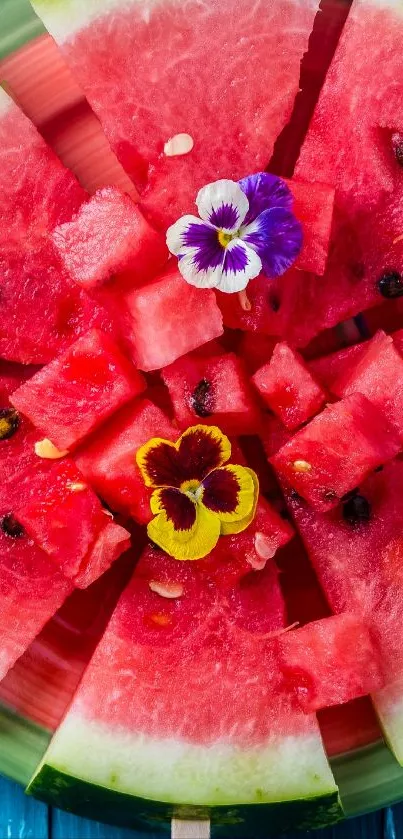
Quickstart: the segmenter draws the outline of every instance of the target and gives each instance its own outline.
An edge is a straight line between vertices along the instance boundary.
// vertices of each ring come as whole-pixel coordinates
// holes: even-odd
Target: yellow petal
[[[242,467],[250,473],[254,484],[254,500],[252,508],[248,514],[243,518],[237,521],[232,522],[228,521],[221,523],[221,535],[230,535],[242,532],[249,526],[255,517],[259,494],[259,482],[257,474],[253,470],[248,467]]]
[[[194,524],[187,530],[176,530],[173,520],[168,518],[166,512],[161,512],[148,524],[147,531],[150,539],[172,557],[178,560],[196,560],[207,556],[217,544],[220,534],[220,522],[218,518],[207,510],[201,505],[195,505],[196,516]]]

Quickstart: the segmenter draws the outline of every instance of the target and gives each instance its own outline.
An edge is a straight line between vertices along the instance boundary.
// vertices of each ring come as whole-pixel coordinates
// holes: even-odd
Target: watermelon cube
[[[380,330],[372,340],[367,343],[355,363],[341,374],[333,385],[333,391],[340,396],[348,395],[355,392],[362,393],[382,411],[403,439],[403,359],[394,344],[392,336],[388,336]]]
[[[371,471],[394,457],[399,451],[401,443],[397,434],[382,412],[362,394],[354,393],[337,403],[329,405],[305,427],[299,431],[270,459],[282,479],[317,510],[328,510],[335,506],[345,494],[357,487]]]
[[[136,465],[135,457],[137,449],[153,437],[157,436],[174,441],[179,437],[179,431],[171,423],[161,409],[148,400],[139,399],[124,408],[108,422],[87,442],[77,452],[75,458],[77,465],[96,492],[110,505],[112,509],[131,516],[141,523],[146,523],[151,519],[150,502],[150,490],[146,488]]]
[[[12,478],[16,478],[31,464],[38,461],[33,446],[38,438],[36,430],[29,421],[12,406],[9,400],[9,395],[20,385],[32,376],[36,369],[0,361],[0,465],[1,481],[3,485]]]
[[[382,687],[386,681],[379,649],[372,639],[369,625],[362,617],[347,613],[312,622],[297,630],[282,634],[278,641],[280,666],[287,690],[294,692],[297,705],[307,713],[314,712],[322,708],[343,704],[353,699],[367,694]]]
[[[223,331],[221,314],[216,303],[214,292],[208,289],[201,290],[186,284],[176,265],[170,267],[155,280],[147,285],[134,289],[125,296],[132,320],[132,340],[134,347],[134,359],[139,369],[147,371],[153,370],[166,366],[185,354],[221,335]]]
[[[218,425],[224,432],[235,435],[250,434],[259,430],[260,418],[255,396],[251,389],[241,360],[233,353],[205,356],[196,352],[177,360],[162,371],[162,377],[169,390],[176,419],[180,428],[184,429],[199,422]]]
[[[92,330],[76,342],[63,354],[42,369],[12,395],[12,405],[30,419],[33,424],[61,450],[69,450],[127,401],[145,389],[145,381],[139,372],[133,368],[110,338],[97,330]]]
[[[110,523],[98,497],[86,482],[77,467],[70,459],[66,458],[56,463],[48,462],[40,466],[36,471],[31,469],[28,475],[23,478],[25,485],[20,501],[16,501],[13,512],[17,520],[40,549],[52,558],[66,578],[73,580],[80,571],[88,554],[92,565],[96,568],[96,564],[91,554],[98,539],[102,532]],[[111,554],[107,566],[108,568],[115,555]],[[126,548],[128,543],[129,534],[125,531]]]
[[[259,369],[252,378],[266,405],[281,419],[286,428],[293,430],[305,422],[322,409],[326,396],[324,390],[315,380],[300,355],[283,342],[276,345],[270,362]]]
[[[130,533],[123,527],[113,521],[109,521],[100,531],[94,545],[85,557],[79,569],[74,578],[74,583],[75,587],[83,589],[90,585],[109,569],[112,564],[117,560],[122,553],[129,549],[131,544]]]
[[[311,183],[295,180],[288,180],[288,185],[294,197],[293,211],[302,224],[304,237],[302,249],[297,261],[298,267],[302,270],[311,272],[322,276],[325,270],[329,247],[334,206],[335,192],[334,188],[325,184]]]
[[[333,385],[344,371],[353,367],[364,351],[366,347],[366,342],[362,342],[336,351],[327,355],[323,355],[308,362],[309,369],[317,381],[326,389],[333,392]]]
[[[72,220],[56,227],[52,236],[53,242],[70,277],[84,288],[92,288],[111,278],[115,274],[130,272],[132,282],[142,282],[156,275],[168,259],[169,255],[164,237],[152,228],[130,197],[115,187],[107,187],[100,190],[81,206]]]

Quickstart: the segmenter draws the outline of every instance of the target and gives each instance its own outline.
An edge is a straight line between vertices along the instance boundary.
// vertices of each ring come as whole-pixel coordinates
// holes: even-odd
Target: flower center
[[[235,233],[229,233],[222,231],[224,230],[219,230],[217,236],[218,234],[218,240],[221,247],[226,248],[230,242],[240,234],[237,230]]]
[[[200,502],[203,494],[203,485],[196,480],[190,480],[184,481],[181,485],[180,490],[186,495],[194,502],[196,503]]]

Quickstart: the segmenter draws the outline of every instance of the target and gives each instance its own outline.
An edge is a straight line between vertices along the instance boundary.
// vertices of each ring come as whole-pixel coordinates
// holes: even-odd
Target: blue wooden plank
[[[50,839],[48,829],[48,810],[47,806],[25,795],[22,788],[14,783],[0,779],[0,839]]]
[[[160,839],[165,834],[157,833],[141,833],[128,829],[115,827],[90,820],[84,819],[53,808],[51,815],[51,834],[50,839]]]

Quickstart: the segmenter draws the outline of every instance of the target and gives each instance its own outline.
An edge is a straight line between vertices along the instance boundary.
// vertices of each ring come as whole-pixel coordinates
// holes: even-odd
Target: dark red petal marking
[[[199,428],[190,434],[187,434],[182,437],[179,448],[179,455],[182,481],[193,479],[201,481],[208,473],[222,464],[222,443],[220,439],[214,438],[212,434],[206,426],[205,431]]]
[[[170,446],[165,443],[161,443],[160,445],[150,448],[145,457],[145,462],[144,467],[156,486],[168,486],[179,487],[183,480],[177,450],[172,446]]]
[[[164,506],[167,517],[173,523],[175,530],[190,530],[196,522],[196,505],[185,494],[174,488],[161,489],[160,498],[161,504]]]
[[[203,482],[204,490],[202,501],[205,507],[213,512],[222,513],[234,513],[238,504],[239,482],[233,473],[223,469],[217,469],[207,476]]]

